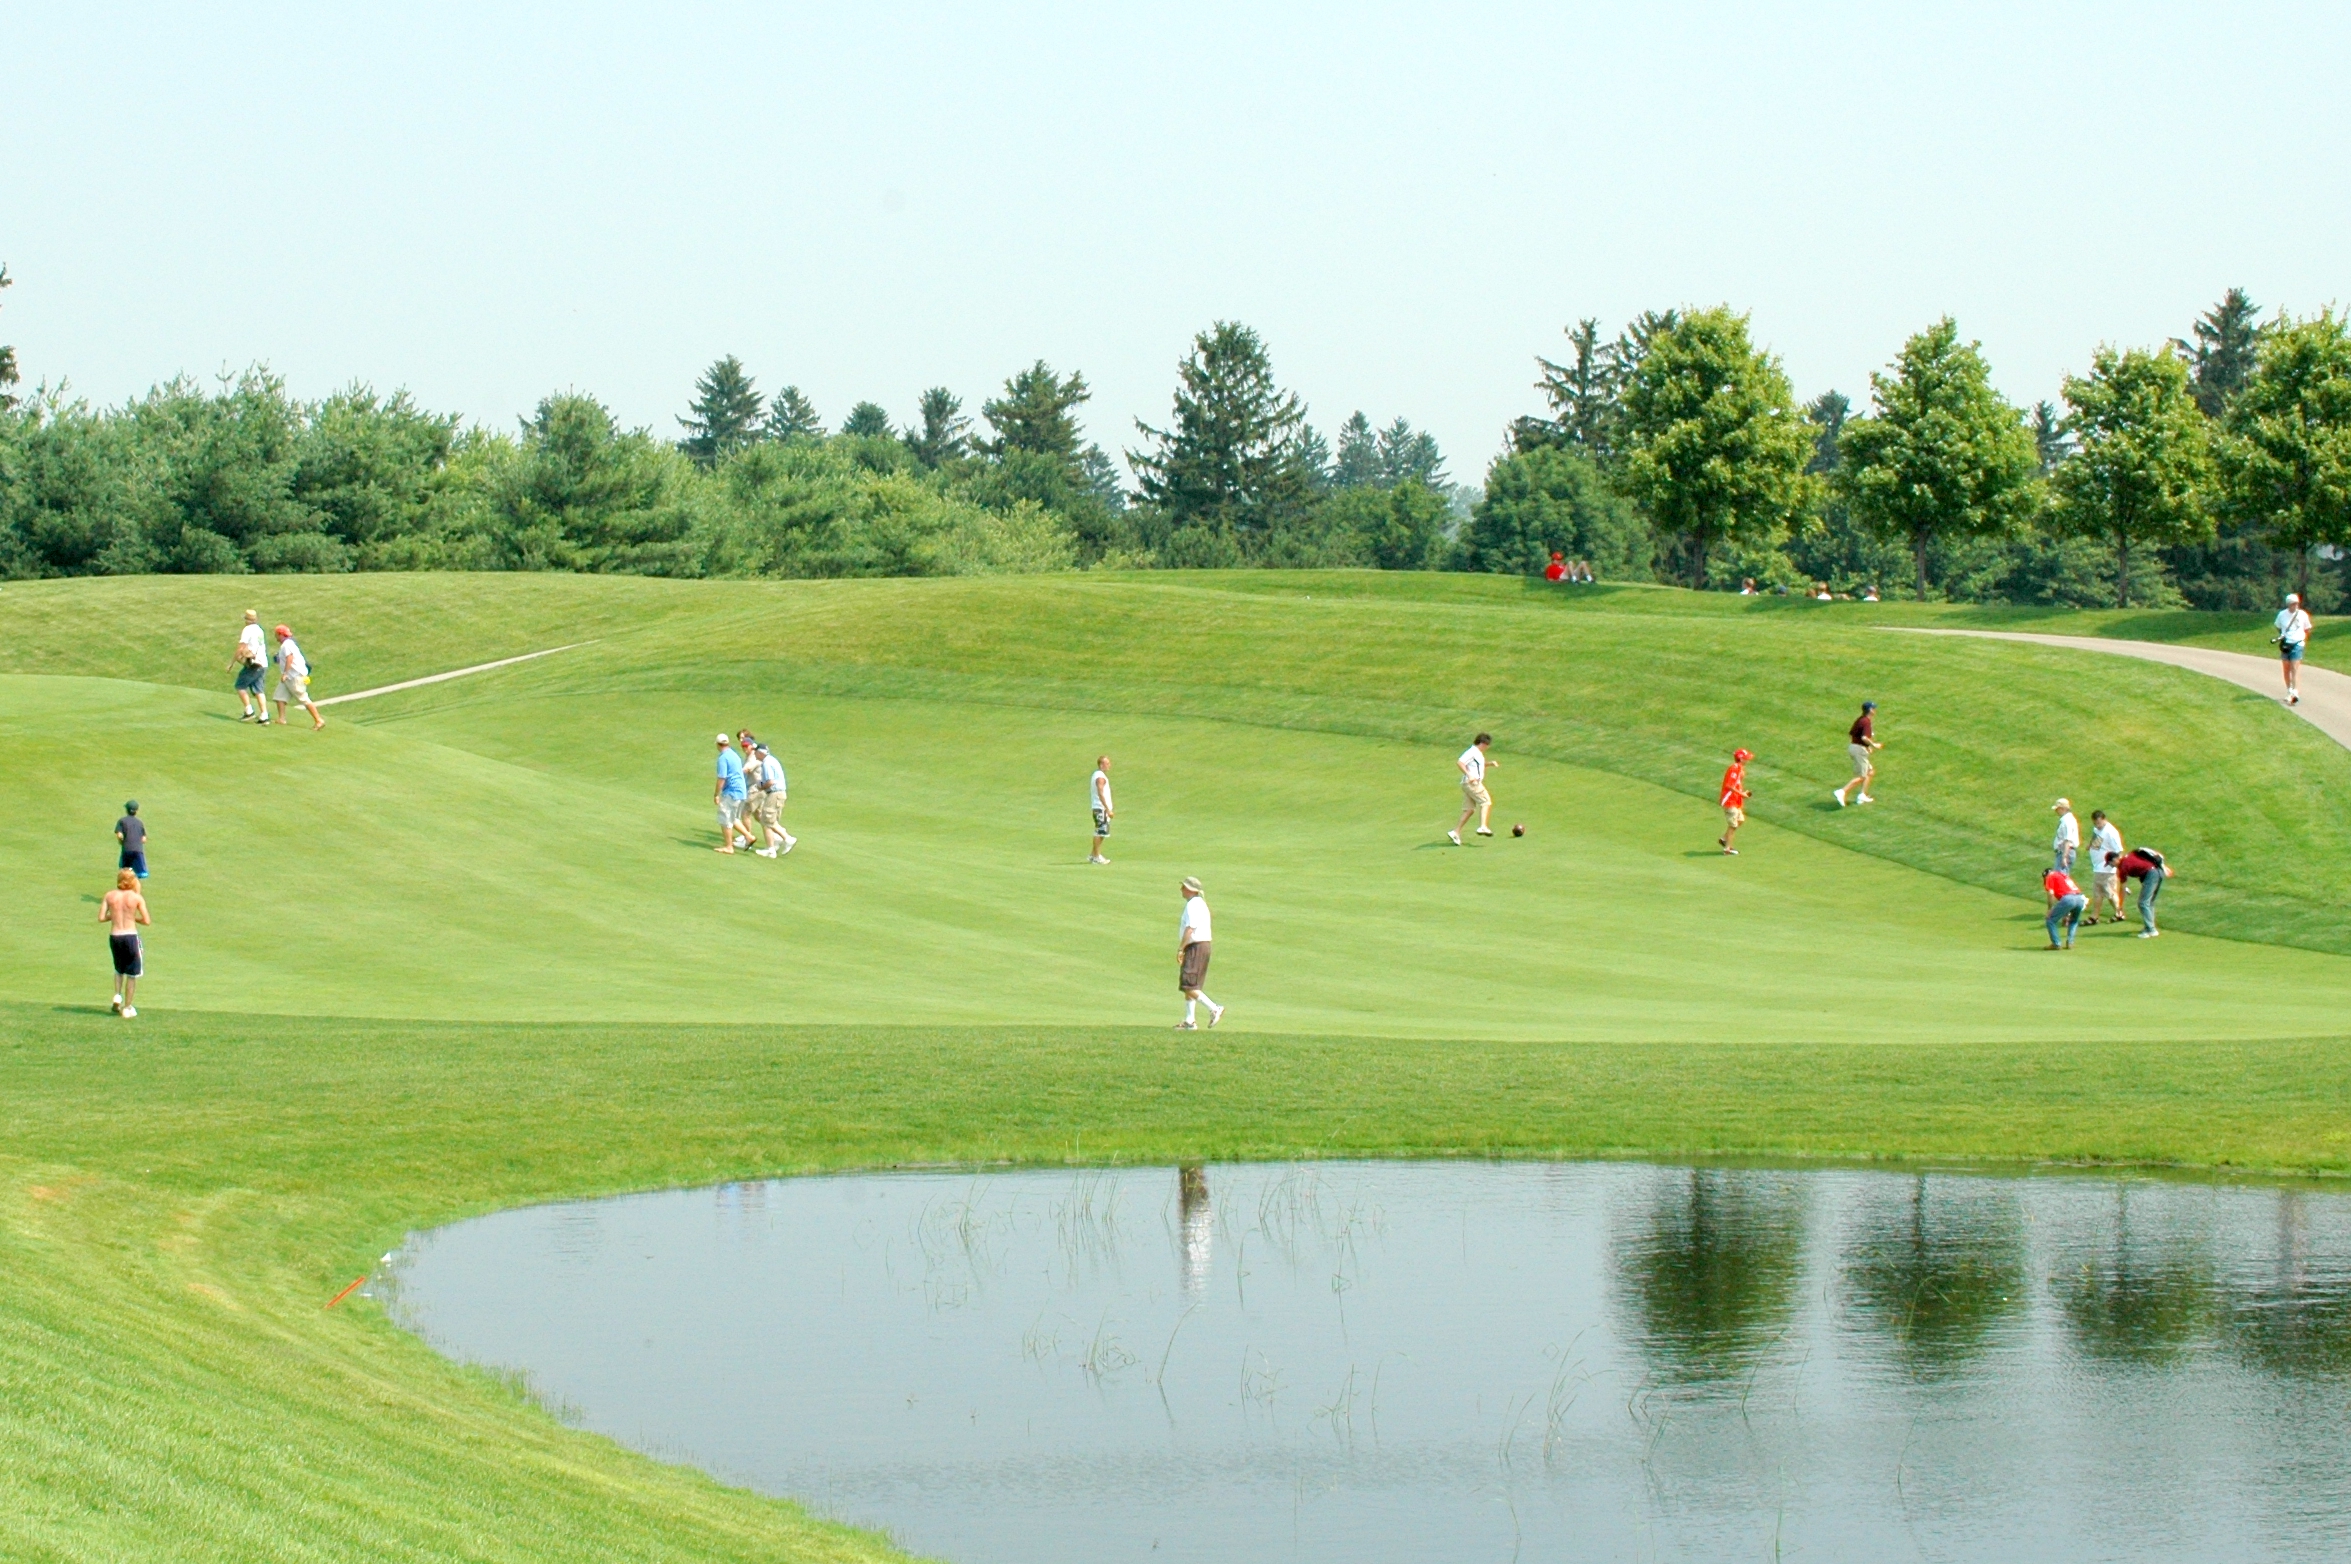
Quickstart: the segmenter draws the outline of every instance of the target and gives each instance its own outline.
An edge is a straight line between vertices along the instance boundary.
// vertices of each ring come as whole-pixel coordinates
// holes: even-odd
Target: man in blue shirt
[[[756,841],[745,832],[742,821],[747,789],[743,767],[728,735],[722,732],[715,739],[718,747],[714,799],[723,836],[723,842],[715,851],[733,855],[739,837],[748,847]]]

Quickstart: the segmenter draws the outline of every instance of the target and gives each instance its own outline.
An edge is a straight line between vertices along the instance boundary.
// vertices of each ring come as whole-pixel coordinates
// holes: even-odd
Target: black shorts
[[[144,879],[149,874],[143,850],[126,849],[120,851],[118,868],[131,869],[139,878]]]
[[[1187,945],[1183,951],[1179,976],[1179,991],[1199,990],[1203,986],[1211,955],[1210,942],[1202,941]]]
[[[142,975],[142,954],[140,937],[135,933],[129,934],[110,934],[109,943],[115,972],[118,976],[137,977]]]

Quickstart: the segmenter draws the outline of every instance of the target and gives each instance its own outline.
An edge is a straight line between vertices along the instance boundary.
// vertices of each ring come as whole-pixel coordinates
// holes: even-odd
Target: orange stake
[[[331,1309],[342,1301],[366,1282],[369,1278],[364,1275],[353,1281],[324,1305],[324,1309]]]

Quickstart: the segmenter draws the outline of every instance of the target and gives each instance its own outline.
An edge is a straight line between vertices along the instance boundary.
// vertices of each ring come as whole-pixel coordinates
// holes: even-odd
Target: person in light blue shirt
[[[722,732],[715,737],[718,748],[713,797],[723,835],[722,844],[714,850],[725,855],[736,852],[738,838],[747,846],[755,845],[755,841],[743,828],[743,813],[747,790],[743,766],[728,735]]]

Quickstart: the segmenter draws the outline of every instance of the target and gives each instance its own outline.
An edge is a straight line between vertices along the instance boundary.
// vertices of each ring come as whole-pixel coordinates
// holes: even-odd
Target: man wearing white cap
[[[2307,640],[2312,628],[2312,621],[2297,594],[2287,593],[2283,610],[2275,617],[2276,639],[2279,648],[2287,705],[2298,704],[2298,672],[2305,653]]]
[[[1225,1010],[1205,994],[1202,989],[1211,954],[1211,918],[1198,878],[1186,877],[1181,883],[1183,910],[1179,931],[1180,968],[1178,985],[1185,999],[1185,1017],[1177,1029],[1196,1029],[1196,1006],[1205,1003],[1211,1012],[1210,1028],[1217,1026]]]
[[[2053,840],[2053,871],[2069,874],[2079,850],[2081,839],[2079,823],[2072,810],[2069,799],[2060,796],[2051,807],[2059,817]]]
[[[724,854],[734,854],[739,837],[747,847],[756,841],[744,830],[742,819],[747,790],[743,767],[728,735],[720,731],[715,740],[718,749],[714,787],[714,801],[724,841],[715,851]]]
[[[791,851],[797,840],[781,825],[781,812],[787,797],[787,780],[781,761],[763,744],[754,742],[751,746],[758,804],[755,819],[767,844],[754,850],[761,856],[772,859]]]

